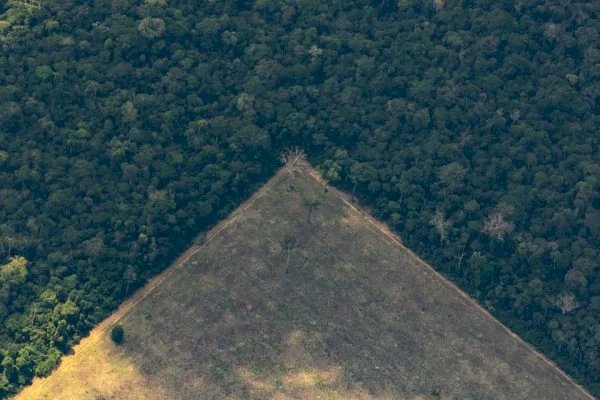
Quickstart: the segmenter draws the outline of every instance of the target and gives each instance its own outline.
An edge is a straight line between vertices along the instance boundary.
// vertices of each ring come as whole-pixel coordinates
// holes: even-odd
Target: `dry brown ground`
[[[214,230],[207,243],[188,252],[185,260],[156,279],[77,346],[74,355],[66,357],[56,372],[23,391],[16,399],[371,399],[587,399],[592,398],[546,360],[491,317],[488,313],[403,247],[387,229],[354,207],[335,189],[324,194],[324,186],[312,173],[292,180],[280,174],[229,219]],[[126,341],[118,347],[111,343],[105,330],[119,318],[126,331]],[[310,224],[306,222],[307,210],[301,199],[307,196],[323,199]],[[281,241],[287,236],[296,240],[289,257]]]

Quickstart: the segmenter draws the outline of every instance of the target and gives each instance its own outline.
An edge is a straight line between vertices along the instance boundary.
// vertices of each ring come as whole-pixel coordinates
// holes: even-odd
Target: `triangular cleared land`
[[[16,398],[21,399],[315,399],[587,399],[591,398],[568,378],[396,242],[395,238],[350,204],[335,190],[324,191],[325,186],[311,172],[292,178],[281,173],[263,191],[224,224],[178,268],[171,269],[134,297],[119,322],[125,329],[125,342],[120,346],[113,345],[105,328],[117,318],[111,319],[86,338],[49,378],[37,380]],[[321,201],[308,223],[307,197]]]

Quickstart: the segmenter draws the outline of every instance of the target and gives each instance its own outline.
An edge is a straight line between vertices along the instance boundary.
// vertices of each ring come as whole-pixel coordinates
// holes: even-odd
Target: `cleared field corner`
[[[486,399],[568,400],[594,399],[568,377],[487,314],[483,309],[404,248],[385,227],[348,202],[343,194],[325,186],[309,168],[305,173],[289,176],[282,171],[229,218],[210,232],[204,245],[191,248],[178,262],[139,291],[110,318],[93,331],[49,378],[38,379],[15,399],[393,399]],[[119,347],[111,343],[107,329],[117,321],[125,328],[125,340]]]

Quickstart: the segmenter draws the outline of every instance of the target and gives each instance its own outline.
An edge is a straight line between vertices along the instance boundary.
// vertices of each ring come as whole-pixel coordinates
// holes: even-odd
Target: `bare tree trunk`
[[[457,258],[458,262],[457,263],[457,272],[460,272],[461,270],[461,264],[463,259],[465,255],[465,248],[464,246],[460,256],[458,257]]]
[[[323,202],[328,191],[328,189],[329,188],[325,187],[323,193],[322,191],[321,202]]]

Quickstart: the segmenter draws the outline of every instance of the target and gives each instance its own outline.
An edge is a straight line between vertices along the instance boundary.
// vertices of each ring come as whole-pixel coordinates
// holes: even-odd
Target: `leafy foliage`
[[[396,230],[412,248],[468,291],[513,329],[540,348],[594,392],[600,394],[600,167],[599,163],[600,65],[598,2],[429,1],[424,0],[331,2],[301,1],[223,1],[194,4],[188,1],[82,2],[64,1],[45,2],[41,10],[21,11],[4,5],[0,31],[0,245],[7,264],[15,254],[29,260],[25,273],[7,274],[17,280],[1,284],[0,331],[0,396],[13,393],[35,375],[47,374],[56,359],[133,290],[171,261],[197,233],[224,216],[276,168],[281,149],[301,146],[333,183],[350,191]]]
[[[116,325],[111,328],[110,336],[111,334],[111,340],[116,344],[121,344],[124,338],[124,330],[122,326],[120,325]]]

